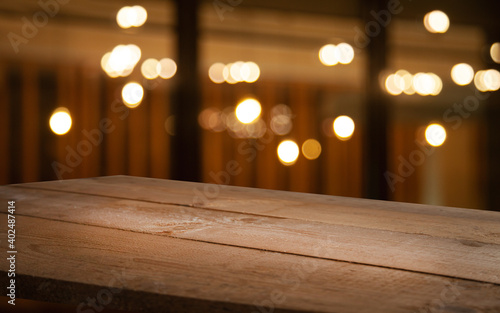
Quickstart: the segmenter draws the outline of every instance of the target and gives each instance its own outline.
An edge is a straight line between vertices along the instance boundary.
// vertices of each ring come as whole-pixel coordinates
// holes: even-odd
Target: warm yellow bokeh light
[[[128,6],[122,7],[118,12],[116,18],[117,23],[121,28],[140,27],[146,22],[147,18],[147,12],[144,7],[137,5],[132,7]]]
[[[454,82],[458,85],[462,86],[467,85],[472,82],[472,81],[474,77],[474,71],[472,67],[468,64],[464,63],[462,63],[454,65],[451,71],[451,76]]]
[[[435,123],[428,125],[425,131],[425,137],[428,144],[435,147],[441,146],[445,141],[446,139],[446,131],[445,129],[442,125]]]
[[[238,104],[235,110],[236,117],[241,123],[246,124],[252,123],[258,119],[261,113],[262,108],[260,104],[257,100],[249,98],[244,100]]]
[[[224,82],[225,81],[223,73],[225,66],[224,64],[220,63],[215,63],[211,65],[208,72],[208,75],[211,81],[215,83],[220,84]]]
[[[441,91],[443,86],[442,81],[439,76],[433,73],[416,73],[413,78],[413,87],[417,94],[422,95],[422,96],[433,95],[433,96],[438,95]]]
[[[500,72],[499,72],[495,69],[489,69],[484,72],[483,78],[484,84],[489,91],[497,91],[500,87]]]
[[[252,62],[246,62],[241,66],[240,70],[240,74],[243,80],[244,81],[248,83],[252,83],[258,80],[258,79],[260,75],[260,69],[258,65],[256,63]]]
[[[277,154],[280,161],[285,165],[291,165],[295,163],[298,158],[299,154],[299,148],[297,144],[293,141],[291,140],[286,140],[281,142],[278,146],[277,150]]]
[[[385,87],[388,93],[392,95],[398,95],[402,93],[403,92],[403,88],[402,90],[400,80],[395,74],[391,74],[386,78],[385,83]]]
[[[424,25],[427,30],[432,33],[444,33],[448,30],[450,22],[448,16],[443,12],[438,10],[434,10],[434,11],[427,13],[424,18]]]
[[[243,80],[242,76],[241,75],[241,69],[245,62],[239,61],[236,62],[231,64],[231,65],[229,68],[229,72],[231,77],[237,82],[242,82]]]
[[[119,45],[114,48],[111,52],[107,52],[101,59],[101,65],[102,69],[106,72],[108,76],[115,78],[120,76],[125,77],[129,75],[133,70],[137,63],[141,57],[141,51],[139,47],[133,44],[127,45]]]
[[[139,106],[142,101],[144,95],[144,91],[143,87],[139,84],[135,82],[130,82],[125,85],[122,90],[122,98],[125,105],[130,108],[134,108],[138,106]]]
[[[353,135],[355,128],[355,124],[353,120],[348,116],[343,115],[336,118],[333,123],[333,129],[335,134],[339,139],[343,140],[347,140]]]
[[[327,44],[320,49],[319,54],[319,58],[322,64],[326,66],[331,66],[335,65],[339,62],[340,54],[340,53],[336,46],[332,44]]]
[[[346,43],[341,43],[337,45],[336,50],[337,48],[339,58],[338,59],[339,63],[344,64],[348,64],[352,62],[354,58],[354,50],[352,46]]]
[[[72,120],[68,110],[66,108],[62,107],[55,110],[54,111],[49,122],[50,127],[53,132],[58,135],[63,135],[67,133],[70,129],[72,125]]]
[[[500,89],[500,72],[494,69],[490,69],[486,70],[481,70],[476,73],[474,77],[474,82],[475,86],[478,90],[482,92],[493,91]]]
[[[302,145],[302,152],[305,158],[309,159],[307,160],[312,160],[317,159],[320,155],[322,150],[321,145],[317,140],[313,139],[307,139]]]
[[[177,67],[176,62],[169,58],[164,58],[160,60],[156,66],[157,73],[158,73],[160,77],[164,79],[168,79],[172,78],[175,74],[177,70]]]
[[[490,48],[490,55],[493,61],[497,63],[500,63],[500,43],[498,42],[496,42],[492,44]]]
[[[147,79],[154,79],[158,77],[159,76],[158,69],[159,64],[158,60],[157,60],[153,58],[149,58],[144,61],[141,66],[141,72],[143,76]]]

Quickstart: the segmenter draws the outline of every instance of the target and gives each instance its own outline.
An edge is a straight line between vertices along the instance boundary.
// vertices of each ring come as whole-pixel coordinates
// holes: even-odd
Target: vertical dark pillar
[[[191,181],[200,181],[201,164],[200,147],[200,129],[197,123],[197,117],[200,107],[200,91],[198,77],[198,0],[177,0],[177,51],[178,69],[175,80],[172,103],[172,112],[175,116],[175,134],[172,138],[171,145],[171,171],[173,179]]]
[[[482,169],[486,177],[487,191],[487,207],[489,210],[500,211],[500,134],[500,95],[498,91],[490,93],[490,96],[484,105],[485,105],[484,117],[486,126],[486,139],[485,143],[486,159],[486,166]],[[485,59],[490,61],[487,68],[495,68],[499,71],[499,65],[491,61],[489,53],[490,45],[496,42],[500,42],[500,32],[496,29],[490,29],[488,33],[488,46],[487,53],[485,50]]]
[[[365,119],[363,142],[364,197],[375,199],[388,199],[388,185],[385,179],[384,175],[387,169],[387,137],[388,115],[388,103],[385,95],[379,84],[379,76],[386,66],[386,56],[387,52],[386,39],[386,28],[376,21],[370,13],[372,11],[379,12],[382,10],[387,10],[387,3],[380,0],[363,0],[363,16],[364,24],[362,30],[367,33],[369,40],[366,50],[368,56],[366,82]]]

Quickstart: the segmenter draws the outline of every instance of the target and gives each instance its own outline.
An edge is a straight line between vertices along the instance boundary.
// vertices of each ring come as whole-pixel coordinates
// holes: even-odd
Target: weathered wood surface
[[[0,187],[0,200],[16,200],[18,259],[18,273],[35,284],[51,280],[62,288],[55,297],[25,286],[23,297],[78,304],[104,286],[123,287],[110,307],[140,310],[153,309],[192,310],[194,306],[215,311],[233,310],[255,312],[270,312],[270,307],[287,310],[326,312],[426,312],[437,307],[446,312],[500,312],[500,214],[491,212],[253,189],[121,176],[24,184]],[[6,241],[2,240],[1,245],[6,252]],[[2,237],[7,230],[2,222]]]

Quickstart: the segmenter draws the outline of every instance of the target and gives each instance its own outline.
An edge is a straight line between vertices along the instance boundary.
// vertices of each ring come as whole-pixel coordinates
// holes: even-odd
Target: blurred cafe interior
[[[2,184],[120,175],[192,181],[282,190],[500,211],[500,21],[497,1],[363,0],[346,1],[252,0],[111,0],[20,0],[0,2],[0,178]]]

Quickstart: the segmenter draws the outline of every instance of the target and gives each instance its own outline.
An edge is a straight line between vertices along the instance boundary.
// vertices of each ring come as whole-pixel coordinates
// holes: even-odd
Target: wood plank
[[[54,190],[78,192],[88,194],[111,196],[126,199],[141,200],[231,211],[236,212],[297,219],[340,225],[392,231],[453,239],[466,240],[498,244],[500,237],[500,214],[496,212],[384,201],[311,194],[218,185],[210,185],[188,182],[119,176],[76,180],[71,180],[64,184],[57,181],[49,182],[23,184],[23,186]]]
[[[30,189],[21,187],[0,187],[0,199],[5,202],[13,197],[18,204],[18,214],[55,220],[175,237],[228,245],[302,255],[414,271],[500,284],[500,270],[497,263],[500,258],[500,239],[495,243],[486,243],[482,241],[433,237],[425,235],[413,234],[284,218],[270,217],[179,206],[160,204],[78,194]],[[329,246],[319,255],[317,249],[318,245]]]
[[[145,303],[150,311],[166,311],[187,312],[193,309],[192,302],[201,302],[205,312],[234,311],[235,307],[241,312],[263,312],[276,309],[293,309],[298,311],[375,313],[410,312],[424,311],[437,305],[451,312],[495,312],[500,310],[500,302],[497,297],[500,287],[495,285],[376,267],[332,261],[319,258],[312,258],[173,238],[29,217],[17,216],[18,254],[17,272],[31,288],[20,290],[22,297],[33,298],[40,297],[35,284],[46,279],[56,283],[51,293],[56,300],[77,305],[105,288],[116,288],[118,303],[115,298],[110,308],[144,309]],[[2,262],[0,268],[4,273],[7,269],[7,262]],[[2,240],[0,247],[5,251],[7,242]],[[6,229],[3,224],[2,232],[5,236]],[[319,250],[326,248],[319,245]]]

